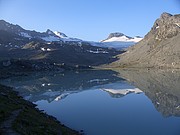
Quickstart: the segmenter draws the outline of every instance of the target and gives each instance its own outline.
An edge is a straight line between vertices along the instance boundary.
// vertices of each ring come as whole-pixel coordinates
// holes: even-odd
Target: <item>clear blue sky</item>
[[[159,17],[162,12],[168,12],[172,14],[180,14],[180,0],[0,0],[0,19],[3,19],[11,23],[19,25],[26,29],[33,30],[41,31],[42,32],[49,28],[50,29],[60,31],[66,34],[71,37],[75,37],[80,38],[86,40],[94,41],[98,41],[107,37],[109,33],[114,32],[121,32],[127,35],[132,36],[137,36],[135,35],[143,36],[149,31],[153,24],[155,20]]]

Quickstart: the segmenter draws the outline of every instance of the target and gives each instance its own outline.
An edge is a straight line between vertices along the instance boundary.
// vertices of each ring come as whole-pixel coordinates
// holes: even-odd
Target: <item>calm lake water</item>
[[[54,73],[40,73],[22,77],[15,77],[0,81],[3,84],[15,87],[16,90],[26,99],[36,104],[39,109],[44,111],[48,114],[53,116],[69,127],[78,131],[83,130],[85,134],[90,135],[168,135],[180,135],[180,71],[130,71],[122,70],[120,71],[86,71],[76,72]]]

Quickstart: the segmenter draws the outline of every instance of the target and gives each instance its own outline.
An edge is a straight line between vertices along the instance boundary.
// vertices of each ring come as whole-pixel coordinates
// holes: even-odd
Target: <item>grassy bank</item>
[[[37,109],[36,109],[34,104],[30,102],[23,99],[22,97],[18,96],[18,93],[14,91],[13,90],[12,88],[1,85],[0,86],[0,126],[1,124],[0,134],[5,134],[9,131],[7,130],[11,130],[15,133],[23,134],[28,135],[33,135],[31,134],[38,135],[78,135],[79,133],[66,127],[59,122],[53,117],[46,114],[45,114]],[[6,127],[4,126],[8,126],[8,128]]]

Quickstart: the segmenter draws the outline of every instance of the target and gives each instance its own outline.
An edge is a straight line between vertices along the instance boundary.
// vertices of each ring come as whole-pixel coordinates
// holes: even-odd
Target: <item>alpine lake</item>
[[[113,71],[109,70],[72,71],[67,71],[62,73],[58,72],[43,72],[33,73],[26,76],[13,77],[6,79],[0,81],[0,83],[8,86],[12,86],[21,96],[37,105],[38,109],[42,110],[46,113],[55,117],[63,124],[78,131],[82,132],[87,135],[163,135],[180,135],[180,74],[179,70],[134,70],[121,70],[117,69]]]

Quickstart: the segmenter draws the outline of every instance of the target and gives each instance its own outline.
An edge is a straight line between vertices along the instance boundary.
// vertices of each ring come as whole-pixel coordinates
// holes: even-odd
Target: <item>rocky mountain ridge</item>
[[[53,31],[49,29],[48,28],[46,32],[38,32],[33,30],[33,31],[23,29],[23,28],[18,25],[11,24],[3,20],[0,20],[0,29],[1,31],[5,31],[11,33],[12,33],[21,37],[22,38],[26,38],[30,40],[38,40],[46,42],[59,41],[82,41],[82,40],[74,38],[71,38],[64,34],[64,33],[57,31],[53,32]]]
[[[91,45],[106,48],[113,48],[121,50],[123,50],[133,45],[141,40],[142,38],[138,36],[136,37],[131,37],[119,32],[111,33],[108,37],[107,39],[103,40],[100,42],[95,42],[85,41],[80,39],[68,37],[67,35],[61,32],[57,31],[53,31],[49,29],[46,30],[46,32],[40,32],[28,30],[23,29],[21,26],[17,25],[11,24],[3,20],[0,20],[0,30],[1,38],[6,37],[6,36],[8,33],[12,36],[5,40],[1,40],[1,44],[4,44],[5,46],[9,46],[9,43],[11,47],[17,48],[18,46],[22,47],[25,43],[28,43],[32,41],[45,42],[72,42],[78,43],[85,42],[90,44]]]
[[[180,14],[176,15],[172,15],[168,13],[163,13],[160,17],[160,18],[156,20],[153,26],[150,31],[145,37],[143,37],[145,38],[135,45],[129,48],[125,54],[119,55],[119,60],[111,64],[111,67],[126,67],[151,68],[180,68],[180,18]]]

